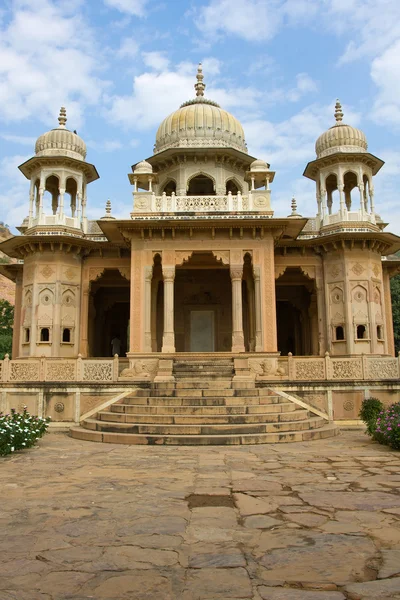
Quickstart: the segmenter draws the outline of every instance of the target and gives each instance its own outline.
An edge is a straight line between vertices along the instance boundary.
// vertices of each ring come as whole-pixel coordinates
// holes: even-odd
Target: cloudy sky
[[[133,202],[127,175],[132,164],[151,155],[159,121],[194,95],[196,64],[203,61],[207,97],[218,102],[242,121],[250,154],[268,161],[277,173],[272,189],[273,207],[277,216],[289,214],[292,194],[296,195],[300,214],[314,217],[316,210],[314,183],[301,176],[306,164],[315,157],[314,148],[316,137],[334,123],[333,112],[337,96],[344,106],[344,122],[361,128],[366,133],[370,152],[386,161],[375,182],[377,210],[393,231],[400,234],[400,206],[397,183],[400,176],[400,1],[396,0],[34,0],[4,0],[0,4],[0,219],[14,227],[27,215],[29,184],[16,167],[33,154],[36,137],[56,125],[60,105],[67,106],[68,128],[77,129],[88,145],[88,160],[96,165],[101,179],[88,187],[88,212],[91,219],[103,216],[106,199],[111,198],[114,217],[128,217]]]

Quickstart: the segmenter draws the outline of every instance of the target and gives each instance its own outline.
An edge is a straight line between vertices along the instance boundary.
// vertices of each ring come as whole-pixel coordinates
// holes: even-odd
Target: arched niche
[[[350,211],[352,207],[352,190],[358,186],[358,177],[356,173],[352,171],[347,171],[344,175],[343,180],[344,186],[344,190],[345,202],[347,210]]]
[[[176,186],[176,181],[172,179],[169,179],[164,185],[162,189],[162,193],[164,193],[168,196],[171,196],[173,192],[175,194],[176,194],[177,184]]]
[[[212,177],[203,173],[201,173],[194,176],[188,180],[187,195],[192,196],[210,196],[216,194],[215,189],[215,182]]]

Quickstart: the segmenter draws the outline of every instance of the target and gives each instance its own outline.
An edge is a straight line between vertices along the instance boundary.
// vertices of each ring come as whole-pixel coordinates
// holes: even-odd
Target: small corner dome
[[[133,173],[137,175],[142,174],[149,174],[153,173],[153,169],[151,164],[144,160],[138,163],[137,163],[134,169]]]
[[[59,127],[51,130],[45,133],[38,138],[35,145],[35,153],[37,157],[48,156],[63,156],[73,158],[79,160],[85,160],[87,152],[85,142],[74,132],[69,131],[65,126],[67,120],[66,115],[66,109],[62,106],[58,119],[59,123]]]
[[[351,126],[342,123],[343,115],[341,104],[337,100],[335,107],[335,117],[336,121],[335,125],[319,136],[316,142],[315,147],[317,158],[321,158],[339,152],[366,152],[368,147],[367,140],[365,134],[360,130]]]
[[[250,164],[250,171],[253,172],[265,172],[269,170],[269,165],[264,161],[260,159],[257,159]]]

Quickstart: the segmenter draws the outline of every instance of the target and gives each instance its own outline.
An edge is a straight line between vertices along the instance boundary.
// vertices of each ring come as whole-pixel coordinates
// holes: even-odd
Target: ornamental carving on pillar
[[[275,265],[275,279],[277,279],[284,274],[287,268],[287,266],[283,265]]]
[[[307,277],[310,279],[315,279],[315,267],[313,266],[301,266],[300,268],[302,273]]]
[[[122,277],[126,278],[124,279],[130,280],[131,273],[130,268],[131,267],[118,267],[118,270]]]
[[[330,276],[334,279],[338,278],[342,273],[342,270],[341,265],[340,265],[335,264],[331,266],[328,272]]]
[[[363,266],[359,263],[355,263],[352,268],[351,270],[352,270],[354,274],[360,276],[364,271],[365,270]]]
[[[105,267],[101,266],[97,267],[93,267],[89,268],[89,281],[95,281],[101,277],[105,270]]]
[[[241,281],[243,274],[243,268],[240,264],[239,266],[231,266],[230,271],[230,276],[232,280],[236,280],[240,279]]]
[[[230,263],[230,252],[228,251],[213,250],[212,252],[215,257],[218,261],[220,261],[225,265],[229,265]]]
[[[168,281],[169,282],[173,282],[175,277],[175,268],[173,267],[163,267],[162,271],[163,275],[164,282]]]
[[[193,251],[189,250],[185,251],[176,251],[175,254],[175,265],[181,265],[186,262],[190,259],[193,253]]]
[[[144,268],[145,276],[145,281],[150,282],[152,281],[153,273],[153,268],[152,266],[148,266]]]

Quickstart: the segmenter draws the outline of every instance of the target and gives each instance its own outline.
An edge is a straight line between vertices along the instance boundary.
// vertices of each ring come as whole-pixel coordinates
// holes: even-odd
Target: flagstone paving
[[[1,532],[0,600],[155,600],[239,600],[375,600],[400,597],[400,454],[371,442],[361,431],[343,432],[339,437],[306,443],[227,447],[150,447],[99,444],[71,439],[60,433],[49,433],[35,448],[0,460],[0,510]]]

